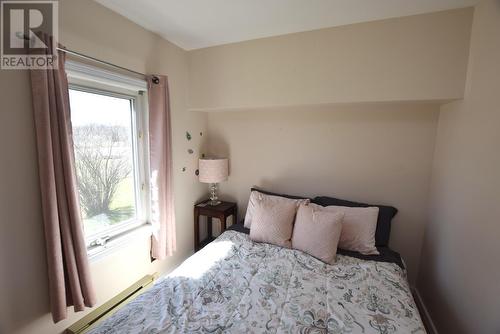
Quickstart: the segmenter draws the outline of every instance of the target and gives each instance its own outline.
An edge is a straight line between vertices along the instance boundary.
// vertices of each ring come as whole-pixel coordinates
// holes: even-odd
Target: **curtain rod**
[[[144,77],[147,76],[143,73],[132,70],[124,67],[107,62],[78,52],[66,49],[60,48],[58,46],[57,50],[64,52],[68,54],[82,58],[89,60],[109,66],[122,70],[127,71]]]

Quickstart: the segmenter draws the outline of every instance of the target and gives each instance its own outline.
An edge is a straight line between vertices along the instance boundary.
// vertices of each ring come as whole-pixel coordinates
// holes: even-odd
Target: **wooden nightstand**
[[[221,224],[221,233],[225,231],[227,218],[232,215],[233,217],[233,223],[237,223],[237,204],[232,202],[226,202],[222,201],[221,204],[214,206],[209,205],[208,200],[197,204],[194,207],[194,243],[195,251],[197,251],[204,247],[207,244],[215,239],[212,235],[212,218],[216,218],[220,220]],[[204,240],[200,241],[199,222],[199,217],[202,215],[207,217],[207,231],[208,237]]]

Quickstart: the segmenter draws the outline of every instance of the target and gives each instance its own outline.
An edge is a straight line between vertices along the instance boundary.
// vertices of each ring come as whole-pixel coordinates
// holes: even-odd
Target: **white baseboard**
[[[430,334],[439,334],[426,307],[421,297],[421,296],[416,288],[412,288],[413,293],[416,302],[421,314],[422,320],[424,323],[429,333]]]

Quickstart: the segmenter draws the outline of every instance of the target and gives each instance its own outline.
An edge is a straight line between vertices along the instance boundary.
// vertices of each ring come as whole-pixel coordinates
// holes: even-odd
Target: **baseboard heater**
[[[99,307],[66,329],[66,333],[73,334],[81,334],[85,333],[91,329],[91,327],[99,321],[104,319],[110,316],[129,301],[136,297],[146,289],[151,286],[158,276],[156,273],[151,275],[147,275]]]

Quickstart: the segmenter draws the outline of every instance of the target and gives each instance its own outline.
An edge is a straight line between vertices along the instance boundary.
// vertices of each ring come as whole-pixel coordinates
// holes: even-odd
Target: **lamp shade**
[[[199,160],[199,181],[205,183],[218,183],[227,180],[228,176],[228,158],[204,158]]]

